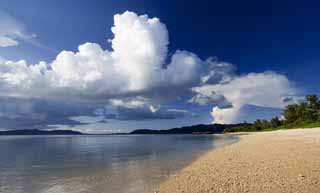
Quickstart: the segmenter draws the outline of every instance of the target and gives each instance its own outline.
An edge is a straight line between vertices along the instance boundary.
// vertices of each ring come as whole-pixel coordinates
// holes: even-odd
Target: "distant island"
[[[248,123],[242,123],[238,124],[207,124],[209,125],[202,124],[190,126],[186,126],[178,128],[167,129],[159,130],[145,129],[141,129],[135,130],[129,133],[117,133],[103,134],[106,135],[120,135],[143,134],[196,134],[213,134],[222,133],[227,129],[228,129],[247,126],[251,125]],[[88,133],[82,133],[78,131],[68,130],[51,130],[27,129],[24,129],[20,130],[14,130],[0,131],[0,135],[83,135]]]
[[[201,124],[192,126],[188,126],[177,128],[168,129],[164,130],[159,130],[143,129],[135,130],[130,133],[131,134],[213,134],[222,133],[227,129],[236,127],[240,127],[249,126],[250,124],[245,123],[242,123],[238,124],[208,124],[210,125]]]
[[[30,129],[25,129],[21,130],[16,130],[0,131],[0,135],[82,135],[83,133],[77,131],[69,130],[48,130]]]

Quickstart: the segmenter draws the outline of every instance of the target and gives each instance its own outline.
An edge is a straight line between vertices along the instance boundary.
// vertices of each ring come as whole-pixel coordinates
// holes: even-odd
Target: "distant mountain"
[[[81,135],[82,133],[77,131],[67,130],[53,130],[49,131],[45,130],[31,129],[26,129],[22,130],[16,130],[0,131],[0,135]]]
[[[160,130],[142,129],[133,131],[130,133],[122,133],[120,134],[213,134],[222,133],[227,129],[229,129],[234,127],[247,126],[251,124],[241,123],[239,124],[212,124],[206,125],[202,124],[177,128],[168,129],[164,130]],[[49,130],[29,129],[25,129],[21,130],[16,130],[0,131],[0,135],[82,135],[83,133],[77,131],[69,130],[53,130],[47,131]],[[112,133],[114,134],[107,134],[110,135],[119,135],[120,133]]]
[[[223,133],[224,130],[228,128],[243,126],[247,125],[249,124],[243,123],[239,124],[212,124],[206,125],[202,124],[198,125],[181,127],[182,128],[176,128],[164,130],[158,130],[142,129],[133,131],[129,134],[212,134]]]

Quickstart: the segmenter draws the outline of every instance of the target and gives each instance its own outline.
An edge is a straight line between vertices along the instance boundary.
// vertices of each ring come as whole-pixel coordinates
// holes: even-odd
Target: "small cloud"
[[[160,109],[160,105],[156,107],[152,105],[149,106],[151,107],[149,107],[151,112],[154,113],[158,112]]]
[[[17,41],[12,38],[8,37],[4,35],[3,35],[1,36],[0,37],[0,47],[3,47],[16,46],[19,44],[18,41]]]
[[[8,13],[0,10],[0,47],[4,47],[15,46],[19,45],[19,40],[25,40],[32,41],[30,40],[36,37],[36,35],[35,34],[27,32],[23,24],[17,20],[12,16]]]
[[[167,110],[170,112],[175,112],[184,113],[188,113],[189,111],[182,109],[178,109],[172,108]]]
[[[161,108],[160,106],[154,107],[154,105],[145,104],[142,106],[134,106],[136,107],[128,106],[114,106],[108,107],[109,111],[112,109],[111,112],[115,113],[115,117],[110,117],[110,119],[123,120],[131,120],[138,121],[154,119],[175,119],[185,117],[191,115],[188,111],[179,109],[165,108]],[[108,112],[108,110],[105,111]]]
[[[286,96],[282,97],[282,101],[287,104],[298,103],[304,102],[305,101],[305,97],[303,96],[297,96],[291,95],[293,96]]]
[[[29,32],[26,28],[24,24],[19,21],[10,14],[6,12],[0,10],[0,47],[6,47],[17,46],[19,45],[21,41],[28,43],[32,45],[52,52],[57,53],[58,51],[45,45],[41,43],[36,40],[37,35],[34,33]]]
[[[231,104],[222,94],[218,94],[213,91],[210,93],[198,93],[194,96],[187,102],[192,103],[194,103],[203,106],[205,105],[216,106],[222,109],[229,108],[233,107],[232,106],[232,102]],[[195,89],[195,93],[196,91],[198,89]]]
[[[290,95],[295,96],[297,92],[296,88],[293,87],[288,79],[283,75],[273,72],[265,72],[261,73],[250,73],[246,75],[233,77],[230,81],[220,84],[206,85],[195,88],[193,90],[201,95],[208,96],[217,95],[221,95],[228,101],[233,105],[229,108],[223,108],[216,106],[213,108],[211,113],[215,123],[232,123],[236,122],[238,117],[241,115],[243,107],[246,105],[253,105],[258,107],[273,108],[281,108],[285,107],[291,98],[286,98],[284,101],[284,96]]]

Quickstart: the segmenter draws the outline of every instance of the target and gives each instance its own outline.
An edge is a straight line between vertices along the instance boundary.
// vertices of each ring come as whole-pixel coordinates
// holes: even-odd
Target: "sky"
[[[93,133],[126,132],[136,129],[163,129],[198,124],[251,122],[258,118],[268,119],[281,114],[281,109],[289,104],[301,101],[302,96],[309,93],[319,94],[320,67],[319,62],[320,3],[316,1],[193,1],[152,1],[86,0],[52,1],[31,0],[27,2],[20,0],[0,0],[0,129],[70,129]]]

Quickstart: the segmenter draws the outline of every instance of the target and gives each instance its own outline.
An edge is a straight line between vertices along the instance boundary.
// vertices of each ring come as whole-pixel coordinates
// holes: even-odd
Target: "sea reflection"
[[[89,135],[85,136],[6,136],[0,137],[0,192],[7,193],[94,193],[111,193],[115,192],[120,193],[140,193],[153,189],[155,185],[159,183],[189,163],[200,154],[213,147],[222,145],[236,140],[234,137],[205,135],[166,135],[127,135],[117,136],[95,135]]]

